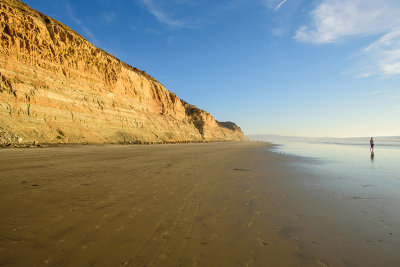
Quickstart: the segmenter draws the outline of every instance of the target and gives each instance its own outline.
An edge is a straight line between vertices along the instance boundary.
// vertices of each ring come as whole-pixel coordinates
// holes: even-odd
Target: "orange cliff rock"
[[[81,36],[63,24],[35,10],[18,0],[0,0],[0,34],[1,38],[0,53],[0,145],[5,146],[38,143],[112,143],[177,142],[236,141],[247,139],[238,126],[230,122],[218,122],[208,113],[180,99],[148,74],[128,65],[93,45]]]

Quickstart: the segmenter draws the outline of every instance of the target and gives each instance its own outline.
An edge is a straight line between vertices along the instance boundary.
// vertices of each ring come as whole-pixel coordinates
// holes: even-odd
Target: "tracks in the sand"
[[[147,237],[143,243],[138,247],[128,261],[123,265],[132,266],[142,265],[153,266],[160,264],[160,263],[178,266],[189,241],[191,240],[191,234],[196,221],[201,204],[207,192],[210,188],[209,179],[197,168],[195,160],[192,155],[190,162],[189,171],[183,174],[188,179],[188,183],[182,190],[165,212],[161,219],[157,222],[152,232]]]
[[[208,266],[223,253],[229,244],[235,244],[237,229],[244,228],[244,222],[239,225],[236,207],[241,203],[236,193],[240,192],[237,182],[240,175],[244,180],[251,174],[246,164],[236,164],[243,144],[208,144],[204,145],[137,147],[113,146],[99,147],[95,146],[30,150],[27,156],[20,150],[10,151],[7,158],[0,159],[4,166],[12,165],[13,169],[0,173],[0,182],[5,189],[0,197],[2,203],[1,210],[5,223],[1,225],[2,249],[7,256],[0,260],[0,265],[8,262],[20,266],[51,264],[55,266],[116,266],[120,265],[133,266]],[[247,169],[234,170],[235,166]],[[30,257],[18,257],[23,253]]]

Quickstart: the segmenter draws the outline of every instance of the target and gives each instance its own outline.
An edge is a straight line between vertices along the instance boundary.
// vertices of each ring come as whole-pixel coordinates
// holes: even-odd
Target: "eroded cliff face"
[[[208,113],[183,101],[146,73],[124,63],[93,45],[71,29],[57,21],[32,9],[18,0],[0,0],[0,145],[43,143],[78,143],[155,142],[234,141],[246,139],[239,127],[232,123],[219,123]]]

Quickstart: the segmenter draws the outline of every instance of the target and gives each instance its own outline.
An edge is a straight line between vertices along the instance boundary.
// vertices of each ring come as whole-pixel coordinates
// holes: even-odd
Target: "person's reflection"
[[[371,151],[371,157],[370,155],[371,161],[372,163],[374,160],[374,151]]]

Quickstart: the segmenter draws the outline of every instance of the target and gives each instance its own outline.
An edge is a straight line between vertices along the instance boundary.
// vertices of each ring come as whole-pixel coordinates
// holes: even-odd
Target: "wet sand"
[[[313,181],[319,178],[289,164],[299,159],[277,155],[267,150],[265,143],[215,143],[139,146],[108,145],[104,146],[77,146],[34,149],[0,149],[0,265],[9,266],[294,266],[400,266],[398,226],[379,225],[363,221],[356,211],[361,207],[356,200],[349,206],[347,200],[333,198],[323,190],[313,187]]]

